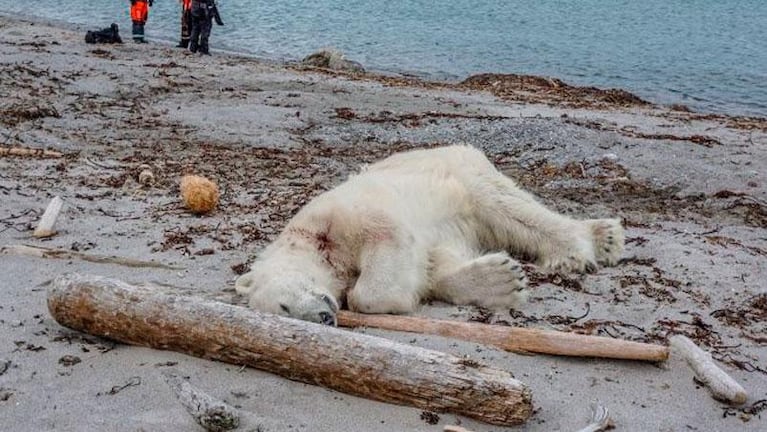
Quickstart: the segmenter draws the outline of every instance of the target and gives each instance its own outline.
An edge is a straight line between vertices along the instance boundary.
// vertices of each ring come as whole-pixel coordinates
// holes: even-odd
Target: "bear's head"
[[[332,326],[336,325],[336,314],[339,308],[337,300],[313,276],[300,271],[291,270],[277,271],[260,271],[257,266],[248,273],[242,275],[235,281],[236,291],[242,295],[249,296],[249,306],[256,310]]]

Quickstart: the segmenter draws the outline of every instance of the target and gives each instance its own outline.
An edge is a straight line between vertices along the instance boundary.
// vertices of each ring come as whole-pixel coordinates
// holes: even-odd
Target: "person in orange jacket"
[[[153,0],[131,0],[131,19],[133,24],[132,33],[134,42],[139,43],[145,43],[146,41],[144,35],[144,27],[148,17],[149,6],[150,8],[153,4]]]
[[[192,0],[178,0],[182,7],[181,22],[181,36],[180,41],[177,47],[182,48],[187,48],[189,45],[191,33],[192,25]]]

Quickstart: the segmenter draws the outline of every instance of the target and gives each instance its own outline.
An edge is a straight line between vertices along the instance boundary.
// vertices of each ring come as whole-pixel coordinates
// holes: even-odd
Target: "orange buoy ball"
[[[187,209],[196,214],[204,214],[210,212],[217,206],[219,199],[219,191],[217,185],[212,181],[204,177],[193,175],[184,175],[181,180],[180,187],[182,199]]]

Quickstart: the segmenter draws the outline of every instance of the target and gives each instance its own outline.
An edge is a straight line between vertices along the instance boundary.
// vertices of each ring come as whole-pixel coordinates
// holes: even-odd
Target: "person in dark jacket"
[[[182,48],[188,48],[190,40],[192,25],[192,16],[191,12],[192,8],[192,0],[178,0],[182,7],[181,20],[181,34],[180,41],[177,47]]]
[[[209,40],[213,19],[219,25],[223,25],[214,0],[192,0],[192,7],[191,11],[192,21],[192,31],[191,31],[189,48],[191,52],[199,52],[204,55],[209,55]]]
[[[131,7],[130,12],[133,25],[132,31],[134,43],[145,43],[144,31],[144,27],[148,17],[149,6],[150,8],[153,4],[153,0],[131,0]]]

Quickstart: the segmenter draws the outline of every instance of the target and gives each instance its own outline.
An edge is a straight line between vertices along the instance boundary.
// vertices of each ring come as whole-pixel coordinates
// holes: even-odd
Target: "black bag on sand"
[[[116,43],[122,43],[119,33],[118,25],[114,22],[110,27],[95,31],[87,31],[85,38],[85,42],[90,44],[101,43],[105,43],[109,44]]]

